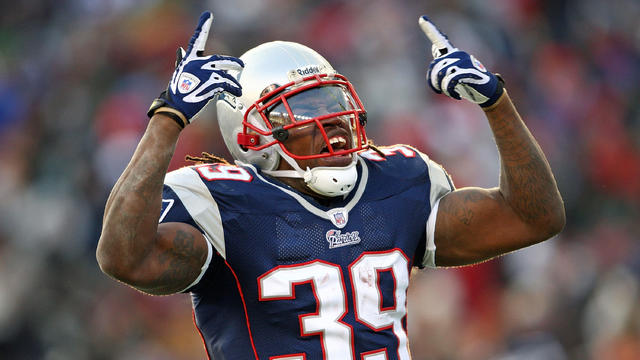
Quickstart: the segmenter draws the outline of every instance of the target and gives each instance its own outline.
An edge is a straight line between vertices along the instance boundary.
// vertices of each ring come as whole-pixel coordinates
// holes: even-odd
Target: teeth
[[[334,144],[338,144],[338,143],[342,145],[346,145],[346,139],[345,139],[342,137],[334,137],[328,140],[333,147]]]

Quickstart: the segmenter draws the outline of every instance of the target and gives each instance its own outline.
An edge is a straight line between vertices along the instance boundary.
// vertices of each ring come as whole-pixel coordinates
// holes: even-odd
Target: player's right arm
[[[227,91],[236,96],[242,95],[240,85],[226,70],[240,70],[244,64],[237,58],[216,55],[202,56],[213,18],[210,12],[204,12],[186,51],[179,47],[175,70],[167,89],[153,103],[148,114],[152,118],[130,162],[115,185],[106,203],[101,236],[98,244],[96,256],[101,269],[107,274],[142,291],[152,294],[169,294],[184,290],[197,278],[207,257],[209,249],[206,240],[199,230],[188,224],[178,222],[158,224],[161,210],[163,183],[181,131],[212,98],[222,91]]]
[[[105,207],[102,231],[97,250],[97,260],[103,272],[142,291],[152,294],[169,294],[183,290],[197,277],[206,258],[208,249],[203,235],[193,226],[183,223],[169,223],[157,225],[161,210],[161,200],[164,176],[168,168],[181,129],[173,120],[162,114],[156,114],[152,118],[131,160],[112,190]]]

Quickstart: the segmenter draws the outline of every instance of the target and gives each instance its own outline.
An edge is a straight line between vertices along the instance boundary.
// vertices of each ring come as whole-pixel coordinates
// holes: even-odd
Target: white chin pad
[[[357,171],[354,161],[351,164],[345,167],[318,167],[306,170],[304,176],[304,180],[308,187],[315,192],[321,195],[332,197],[347,195],[354,187],[357,180]]]
[[[307,168],[306,171],[301,169],[295,160],[286,154],[278,147],[276,150],[284,160],[292,166],[294,170],[280,170],[262,171],[266,174],[277,177],[302,178],[310,189],[318,194],[329,197],[345,196],[354,188],[358,177],[356,166],[357,158],[356,154],[352,155],[352,161],[349,165],[342,167],[316,167],[312,169]]]

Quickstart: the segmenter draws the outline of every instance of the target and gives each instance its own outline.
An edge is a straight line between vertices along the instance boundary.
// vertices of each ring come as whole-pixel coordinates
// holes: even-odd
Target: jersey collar
[[[259,170],[253,165],[237,161],[238,165],[249,167],[253,170],[259,180],[278,189],[294,199],[309,212],[323,219],[328,220],[334,224],[337,228],[343,228],[347,224],[349,211],[354,208],[363,195],[368,179],[368,168],[366,163],[362,158],[358,156],[358,161],[360,165],[361,172],[359,178],[358,186],[352,192],[353,195],[344,207],[335,207],[324,210],[317,205],[313,204],[298,192],[279,183],[263,176]]]

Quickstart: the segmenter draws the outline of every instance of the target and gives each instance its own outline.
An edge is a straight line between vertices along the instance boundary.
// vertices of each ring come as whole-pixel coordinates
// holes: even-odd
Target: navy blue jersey
[[[361,153],[358,160],[358,184],[348,196],[323,204],[265,175],[251,165],[206,164],[183,168],[169,173],[165,179],[161,222],[185,222],[199,228],[213,249],[201,274],[188,289],[192,295],[196,324],[204,339],[209,356],[215,360],[278,359],[334,360],[357,359],[410,359],[406,328],[406,295],[411,267],[433,266],[435,248],[433,238],[437,200],[454,189],[450,179],[441,167],[414,149],[406,146],[383,148],[388,157],[383,158],[373,151]]]

